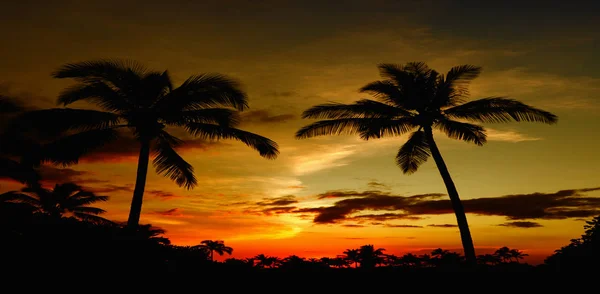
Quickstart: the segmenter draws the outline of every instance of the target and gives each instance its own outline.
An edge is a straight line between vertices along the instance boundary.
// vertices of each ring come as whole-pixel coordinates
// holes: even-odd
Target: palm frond
[[[270,159],[274,159],[278,156],[279,152],[277,143],[265,137],[252,133],[234,128],[225,127],[211,124],[195,123],[188,123],[185,128],[193,135],[208,140],[231,139],[237,140],[258,151],[261,156]]]
[[[432,70],[428,67],[426,63],[422,62],[407,62],[403,67],[403,71],[411,73],[415,75],[416,76],[427,76],[431,74]]]
[[[476,78],[481,74],[482,68],[478,66],[471,65],[463,65],[452,67],[448,73],[447,73],[445,81],[453,84],[460,83],[468,82]]]
[[[318,121],[303,127],[296,132],[295,137],[301,139],[319,136],[328,135],[358,134],[362,131],[366,129],[370,120],[362,118],[341,118],[339,119]]]
[[[429,145],[427,142],[425,132],[421,130],[413,132],[413,133],[404,145],[400,148],[396,157],[396,162],[397,164],[405,174],[411,174],[417,171],[420,166],[421,165],[426,162],[431,153],[430,152]]]
[[[166,95],[155,105],[155,108],[167,113],[171,113],[175,114],[184,110],[191,110],[212,107],[231,107],[241,111],[248,108],[247,94],[242,90],[239,82],[223,75],[215,74],[204,74],[192,76],[186,80],[183,84]]]
[[[119,90],[112,87],[103,82],[93,82],[89,83],[81,83],[67,88],[60,93],[57,100],[57,104],[65,106],[80,101],[88,101],[100,107],[105,110],[120,113],[130,110],[134,108],[131,103],[127,100],[126,95]]]
[[[217,124],[226,127],[233,127],[239,124],[240,118],[238,111],[225,108],[205,108],[207,109],[188,110],[182,111],[178,113],[174,113],[173,116],[162,118],[166,123],[178,126],[182,126],[190,122],[204,123]]]
[[[52,73],[53,78],[73,78],[87,83],[101,81],[108,82],[121,90],[126,91],[133,85],[137,85],[148,70],[138,62],[130,60],[108,59],[99,59],[101,60],[88,61],[73,63],[68,63],[62,66]]]
[[[398,107],[391,106],[383,103],[367,99],[363,99],[351,104],[334,103],[335,102],[318,105],[312,107],[303,112],[302,118],[328,119],[351,118],[393,118],[405,116],[413,116],[411,112]]]
[[[62,137],[54,141],[42,146],[40,154],[34,157],[35,161],[42,162],[50,162],[54,164],[62,165],[66,166],[78,163],[80,158],[91,151],[101,147],[106,144],[115,140],[118,138],[118,133],[115,129],[109,128],[111,129],[99,129],[86,131]]]
[[[73,207],[69,209],[74,213],[79,213],[93,215],[97,215],[105,213],[106,211],[103,209],[95,207],[83,206],[79,206],[77,207]]]
[[[176,182],[177,185],[185,187],[187,189],[191,189],[197,185],[197,180],[195,176],[193,167],[181,157],[167,140],[159,139],[155,146],[156,155],[153,161],[157,173],[168,177],[172,180]]]
[[[62,108],[37,110],[25,112],[17,117],[14,122],[19,125],[32,128],[37,131],[51,135],[61,134],[66,131],[85,131],[89,130],[109,128],[118,124],[120,120],[118,115],[108,112],[94,110]]]
[[[358,90],[362,93],[367,93],[371,95],[380,101],[392,105],[401,105],[403,94],[395,84],[390,81],[387,80],[383,81],[375,81],[367,84]]]
[[[485,129],[481,126],[447,119],[440,119],[434,126],[439,129],[443,132],[449,137],[455,139],[464,141],[475,144],[481,146],[487,142]]]
[[[464,119],[486,123],[500,123],[513,121],[522,122],[539,122],[548,124],[552,124],[558,122],[558,117],[550,112],[535,108],[513,99],[494,97],[489,98],[485,98],[473,101],[447,109],[444,112],[447,116],[455,118]]]
[[[95,215],[85,213],[75,212],[74,215],[78,218],[84,221],[95,224],[102,225],[112,225],[116,224],[114,222],[102,217]]]
[[[415,122],[415,118],[411,117],[403,117],[398,119],[369,119],[369,122],[363,126],[363,127],[359,132],[361,139],[368,140],[372,138],[379,138],[391,136],[400,136],[412,130],[418,126]]]
[[[21,193],[16,191],[9,191],[9,192],[2,194],[3,201],[7,201],[28,204],[34,207],[39,208],[41,207],[41,203],[39,199],[34,196],[29,195],[25,193]]]
[[[25,108],[17,100],[6,96],[0,95],[0,113],[12,113],[21,111]]]

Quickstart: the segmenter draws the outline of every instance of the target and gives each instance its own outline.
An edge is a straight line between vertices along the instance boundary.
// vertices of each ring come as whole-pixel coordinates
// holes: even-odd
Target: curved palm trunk
[[[468,265],[476,265],[476,258],[475,251],[467,220],[463,206],[460,200],[459,195],[451,177],[447,167],[435,142],[433,138],[432,130],[430,127],[425,129],[427,141],[429,145],[432,156],[435,161],[441,176],[445,184],[453,209],[455,213],[461,237],[464,252]]]
[[[128,228],[138,228],[142,207],[143,197],[146,182],[148,167],[150,151],[150,141],[142,141],[141,144],[139,157],[138,161],[137,174],[136,181],[127,224]]]

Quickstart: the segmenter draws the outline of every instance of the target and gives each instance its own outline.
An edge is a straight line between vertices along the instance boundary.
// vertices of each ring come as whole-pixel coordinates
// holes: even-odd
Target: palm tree
[[[385,254],[382,252],[386,250],[382,248],[375,249],[373,245],[365,245],[360,247],[358,256],[361,268],[372,268],[382,263],[384,259]]]
[[[352,104],[330,103],[314,106],[304,111],[302,118],[325,119],[306,126],[297,131],[296,138],[305,138],[324,135],[357,134],[365,140],[390,136],[398,136],[412,132],[396,156],[396,162],[405,174],[415,173],[419,166],[432,156],[446,186],[457,220],[466,257],[470,264],[476,264],[476,256],[466,216],[457,190],[433,137],[433,129],[439,130],[451,138],[482,145],[486,142],[486,132],[482,126],[466,122],[495,123],[515,121],[541,122],[551,124],[557,122],[557,117],[550,113],[527,105],[513,99],[494,97],[481,99],[464,103],[468,95],[467,84],[481,74],[481,67],[466,65],[453,67],[445,76],[429,68],[424,62],[412,62],[405,65],[382,64],[378,67],[384,80],[372,82],[361,88],[360,92],[371,93],[378,101],[366,99],[360,100]]]
[[[354,264],[355,269],[360,260],[359,255],[359,249],[348,249],[343,252],[343,253],[348,261]]]
[[[59,94],[58,103],[66,106],[79,101],[91,102],[104,111],[62,108],[31,111],[22,116],[20,120],[39,129],[51,132],[69,132],[66,136],[45,145],[39,161],[48,161],[58,164],[68,165],[77,163],[80,157],[92,150],[117,139],[121,134],[118,130],[129,129],[140,144],[136,181],[128,221],[128,227],[136,227],[139,223],[151,149],[154,154],[153,164],[157,173],[168,177],[178,185],[190,189],[197,185],[193,167],[175,151],[184,141],[172,135],[167,127],[184,129],[193,136],[208,140],[229,139],[238,140],[258,151],[261,156],[270,159],[276,158],[279,152],[275,141],[234,127],[239,123],[239,112],[248,108],[247,96],[236,81],[220,74],[204,74],[191,76],[178,87],[174,87],[167,71],[162,72],[150,71],[133,61],[99,60],[66,64],[53,73],[54,78],[72,78],[78,83]]]
[[[529,255],[524,253],[521,251],[517,249],[511,249],[509,252],[511,260],[513,257],[517,263],[519,263],[519,259],[523,259]]]
[[[233,248],[226,246],[225,247],[224,241],[219,240],[215,241],[209,240],[203,240],[200,245],[195,246],[195,247],[204,249],[205,250],[209,253],[209,257],[211,261],[214,261],[214,252],[215,252],[221,256],[222,256],[226,253],[229,255],[231,255],[233,251]]]
[[[13,202],[29,204],[34,207],[37,211],[48,215],[55,218],[61,218],[66,216],[73,217],[80,220],[101,224],[112,224],[112,222],[99,216],[106,211],[104,209],[88,206],[97,202],[103,202],[108,200],[109,196],[99,196],[73,183],[66,183],[62,184],[56,184],[52,190],[46,189],[40,186],[23,188],[20,192],[14,191],[3,194]]]
[[[260,268],[274,268],[279,265],[281,262],[280,258],[275,257],[267,256],[263,254],[260,254],[253,258],[257,261],[257,262],[256,266]]]
[[[495,255],[503,262],[509,262],[512,260],[512,256],[510,248],[504,246],[495,251],[494,255]]]
[[[39,180],[39,175],[32,167],[25,165],[14,158],[22,154],[23,146],[17,146],[23,143],[25,143],[13,136],[8,136],[6,130],[0,130],[2,132],[0,140],[1,144],[0,145],[0,178],[9,178],[24,184],[32,185],[36,185]],[[24,109],[20,103],[14,99],[0,95],[0,115],[2,115],[2,119],[21,113]],[[11,132],[11,135],[15,135],[15,132]],[[6,120],[3,124],[7,124]]]

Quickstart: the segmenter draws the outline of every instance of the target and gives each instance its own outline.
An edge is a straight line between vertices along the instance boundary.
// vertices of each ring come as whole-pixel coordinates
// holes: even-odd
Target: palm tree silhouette
[[[209,252],[209,257],[211,261],[214,261],[214,252],[215,252],[221,256],[222,256],[226,253],[229,255],[231,255],[233,251],[233,248],[226,246],[225,247],[224,241],[219,240],[215,241],[209,240],[203,240],[200,245],[194,246],[197,248],[203,249]]]
[[[150,71],[134,61],[108,60],[65,64],[52,74],[56,78],[71,78],[76,80],[77,84],[63,91],[58,98],[58,103],[66,106],[79,101],[91,102],[105,111],[63,108],[29,111],[21,119],[41,129],[56,132],[68,132],[70,134],[45,145],[41,154],[53,154],[52,158],[41,156],[40,160],[66,165],[77,163],[80,157],[92,150],[118,138],[120,129],[129,129],[140,143],[136,181],[128,221],[128,227],[136,227],[139,223],[150,154],[154,151],[153,163],[157,173],[168,177],[178,185],[190,189],[197,185],[193,167],[176,152],[176,148],[185,142],[169,133],[167,127],[182,128],[192,135],[207,140],[230,139],[238,140],[258,151],[264,158],[275,159],[279,153],[277,143],[267,138],[235,128],[239,121],[239,112],[248,108],[247,97],[236,81],[220,74],[204,74],[192,76],[177,88],[173,86],[167,71],[162,72]]]
[[[359,253],[359,249],[348,249],[343,252],[343,255],[344,253],[346,259],[353,264],[356,269],[358,263],[360,262]]]
[[[415,173],[419,166],[432,156],[446,186],[457,220],[466,257],[470,264],[476,264],[476,255],[466,216],[457,190],[433,137],[433,129],[440,130],[449,137],[480,145],[486,144],[486,133],[484,128],[479,125],[464,122],[464,120],[485,123],[496,123],[514,121],[541,122],[551,124],[557,122],[557,117],[550,113],[527,105],[515,100],[497,97],[485,98],[464,103],[468,95],[467,84],[480,75],[481,67],[464,65],[454,67],[444,76],[421,62],[412,62],[405,65],[383,64],[378,66],[380,73],[384,80],[372,82],[361,88],[360,92],[370,93],[379,101],[364,99],[352,104],[330,103],[314,106],[304,111],[302,118],[326,119],[308,125],[298,130],[296,134],[297,139],[325,135],[358,134],[365,140],[390,136],[399,136],[415,130],[400,149],[396,157],[396,162],[405,174]]]
[[[22,163],[15,159],[20,156],[23,150],[23,146],[17,146],[25,143],[15,137],[6,134],[15,135],[16,130],[0,130],[2,132],[0,140],[0,178],[9,178],[24,184],[32,185],[36,185],[39,180],[39,175],[33,168]],[[0,95],[0,115],[2,115],[2,119],[16,115],[22,112],[24,108],[18,101],[12,98]]]
[[[98,202],[103,202],[108,200],[109,196],[99,196],[92,192],[84,190],[82,187],[72,183],[66,183],[62,184],[56,184],[52,190],[46,189],[40,186],[24,188],[19,192],[14,191],[4,195],[12,201],[20,203],[26,203],[34,207],[40,212],[55,218],[59,218],[67,216],[94,223],[103,224],[112,224],[112,222],[99,216],[106,211],[104,209],[88,206]]]
[[[260,254],[253,258],[257,261],[257,262],[256,266],[260,268],[274,268],[279,265],[281,262],[280,258],[275,257],[267,256],[263,254]]]
[[[373,245],[364,245],[360,247],[358,256],[360,263],[361,268],[372,268],[379,264],[383,262],[385,254],[382,252],[386,250],[382,248],[375,249]]]
[[[495,255],[503,262],[509,262],[512,260],[512,256],[510,248],[504,246],[495,251],[494,255]]]
[[[519,259],[523,259],[529,255],[524,253],[521,251],[517,249],[511,249],[509,252],[511,260],[513,257],[517,263],[519,263]]]

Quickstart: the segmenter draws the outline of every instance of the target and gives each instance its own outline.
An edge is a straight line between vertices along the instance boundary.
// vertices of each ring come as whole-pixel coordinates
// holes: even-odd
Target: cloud
[[[85,171],[80,171],[69,168],[57,168],[49,166],[42,165],[36,170],[39,172],[41,179],[45,182],[59,183],[72,182],[80,182],[82,181],[81,177],[90,175],[92,173]]]
[[[500,226],[510,227],[523,228],[530,228],[543,227],[542,225],[536,222],[526,221],[516,221],[512,222],[508,222],[501,224],[497,225]]]
[[[459,226],[455,224],[430,224],[426,226],[428,226],[428,227],[445,228],[455,228]]]
[[[380,182],[375,181],[371,181],[367,183],[367,186],[374,189],[389,189],[392,188],[388,185]]]
[[[365,227],[364,225],[354,224],[344,224],[341,226],[345,227],[354,228],[360,228]]]
[[[185,215],[182,213],[182,209],[178,208],[174,208],[172,209],[164,210],[160,210],[152,212],[154,214],[158,214],[156,215],[175,217],[181,217]]]
[[[448,199],[439,199],[443,194],[435,193],[407,196],[393,195],[389,192],[377,191],[358,192],[354,191],[332,191],[317,195],[316,199],[333,198],[347,198],[336,202],[330,206],[297,209],[291,212],[305,214],[311,213],[316,214],[312,222],[319,224],[337,223],[364,219],[381,221],[391,219],[417,219],[424,215],[437,215],[453,213],[452,205]],[[467,199],[462,201],[467,213],[492,216],[503,216],[510,220],[543,219],[560,219],[590,217],[600,214],[600,197],[586,196],[586,192],[599,191],[600,187],[590,188],[562,190],[554,193],[540,193],[505,195],[500,197]],[[385,214],[359,214],[366,211],[383,211]]]
[[[95,149],[82,157],[81,162],[137,162],[139,154],[139,143],[136,139],[126,135],[123,135],[116,140],[96,149]],[[205,151],[222,143],[218,142],[210,142],[199,139],[183,139],[184,143],[182,145],[175,148],[178,152],[183,153],[193,150],[201,150]]]
[[[293,204],[298,203],[298,202],[293,195],[287,195],[289,196],[285,196],[273,198],[265,198],[264,201],[257,202],[256,205],[261,206],[284,206]]]
[[[497,141],[514,142],[533,141],[542,140],[542,138],[535,137],[531,137],[525,134],[520,133],[515,131],[502,131],[490,128],[486,128],[487,138],[490,141]]]
[[[95,193],[103,193],[124,192],[133,192],[133,184],[117,185],[109,184],[108,184],[98,187],[92,187],[87,189]]]
[[[395,228],[423,228],[422,226],[416,225],[408,225],[400,224],[402,225],[390,224],[385,224],[386,227]]]
[[[181,196],[174,194],[175,193],[159,190],[147,190],[145,193],[155,197],[161,200],[170,200],[176,198],[180,198]]]
[[[299,176],[313,173],[327,169],[344,166],[345,166],[349,163],[343,160],[349,157],[356,153],[356,145],[338,145],[336,146],[320,146],[319,150],[312,153],[295,157],[293,167],[294,173]]]
[[[270,111],[263,109],[259,110],[253,110],[244,112],[241,116],[242,123],[256,124],[265,123],[265,124],[270,123],[281,123],[289,121],[297,117],[293,114],[277,114],[277,115],[270,113]]]

